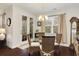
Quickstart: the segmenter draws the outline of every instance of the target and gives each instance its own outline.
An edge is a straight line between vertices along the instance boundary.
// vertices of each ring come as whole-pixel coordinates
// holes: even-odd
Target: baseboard
[[[16,45],[10,46],[8,44],[8,47],[12,49],[17,48],[24,44],[27,44],[29,42],[25,41]]]
[[[20,45],[8,46],[8,47],[12,49],[16,48],[22,44],[18,44]]]
[[[20,43],[22,44],[11,46],[9,47],[12,49],[17,48],[18,46],[18,48],[24,44],[29,44],[27,43]],[[67,44],[61,43],[60,46],[70,47],[69,46],[69,44]],[[36,44],[36,46],[41,46],[37,44]],[[33,45],[32,43],[32,46],[35,46],[35,44]],[[58,45],[56,42],[55,45]],[[34,42],[33,41],[33,43],[34,43]]]
[[[60,46],[70,47],[69,46],[69,44],[61,43]],[[58,45],[56,42],[55,45]]]

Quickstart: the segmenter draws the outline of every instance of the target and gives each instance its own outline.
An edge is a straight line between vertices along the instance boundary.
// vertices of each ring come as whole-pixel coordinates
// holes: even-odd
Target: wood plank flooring
[[[11,49],[7,47],[5,48],[0,48],[0,56],[29,56],[29,51],[28,53],[27,49],[22,50],[18,48],[12,49]],[[69,47],[59,46],[61,47],[55,46],[55,49],[54,56],[76,56],[76,54],[74,50],[70,50]],[[34,53],[33,56],[40,56],[40,55],[37,51],[37,54]]]

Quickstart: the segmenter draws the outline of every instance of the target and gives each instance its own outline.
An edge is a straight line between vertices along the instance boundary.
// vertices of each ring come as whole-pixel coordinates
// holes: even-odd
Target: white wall
[[[22,15],[27,16],[27,22],[28,20],[27,24],[28,22],[27,27],[27,34],[29,34],[29,29],[30,31],[29,24],[29,19],[30,17],[34,19],[35,21],[35,16],[28,12],[22,8],[16,5],[13,5],[11,6],[6,9],[5,8],[6,16],[6,22],[9,17],[11,18],[11,26],[10,27],[6,26],[7,32],[7,46],[11,47],[9,48],[14,48],[22,44]],[[34,40],[34,35],[33,38]]]
[[[2,26],[2,16],[0,16],[0,29]]]
[[[2,16],[4,12],[4,9],[0,9],[0,27],[2,27],[2,18],[3,20]]]
[[[13,45],[13,39],[14,41],[13,36],[13,8],[14,7],[10,6],[9,7],[5,9],[6,15],[6,33],[7,37],[6,38],[7,42],[7,46],[12,47]],[[11,20],[11,26],[9,26],[11,27],[7,26],[7,20],[10,16]]]
[[[35,17],[30,13],[27,12],[27,11],[20,7],[15,5],[13,5],[13,21],[14,19],[13,24],[13,36],[14,42],[14,46],[17,45],[21,45],[22,43],[22,15],[27,16],[27,34],[31,33],[29,32],[30,30],[29,20],[31,16],[33,18]]]

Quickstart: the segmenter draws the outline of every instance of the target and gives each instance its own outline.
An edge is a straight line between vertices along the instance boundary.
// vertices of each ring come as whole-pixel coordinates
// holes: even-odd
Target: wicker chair
[[[55,36],[42,36],[42,45],[41,43],[42,46],[41,51],[41,55],[43,55],[48,56],[53,55],[54,51],[54,48]]]

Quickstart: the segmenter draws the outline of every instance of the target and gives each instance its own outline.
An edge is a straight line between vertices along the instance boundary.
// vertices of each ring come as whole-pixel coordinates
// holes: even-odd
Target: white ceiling
[[[60,10],[74,7],[79,7],[79,4],[77,3],[28,3],[24,4],[18,4],[19,6],[24,8],[28,11],[34,14],[44,14],[54,12],[60,11]]]
[[[29,12],[33,13],[34,14],[44,14],[52,12],[54,12],[64,9],[75,7],[79,7],[79,4],[77,3],[17,3],[15,4],[23,8]],[[4,4],[6,3],[2,4],[0,4],[0,9],[3,9],[11,5],[11,3],[7,4],[9,3]]]

